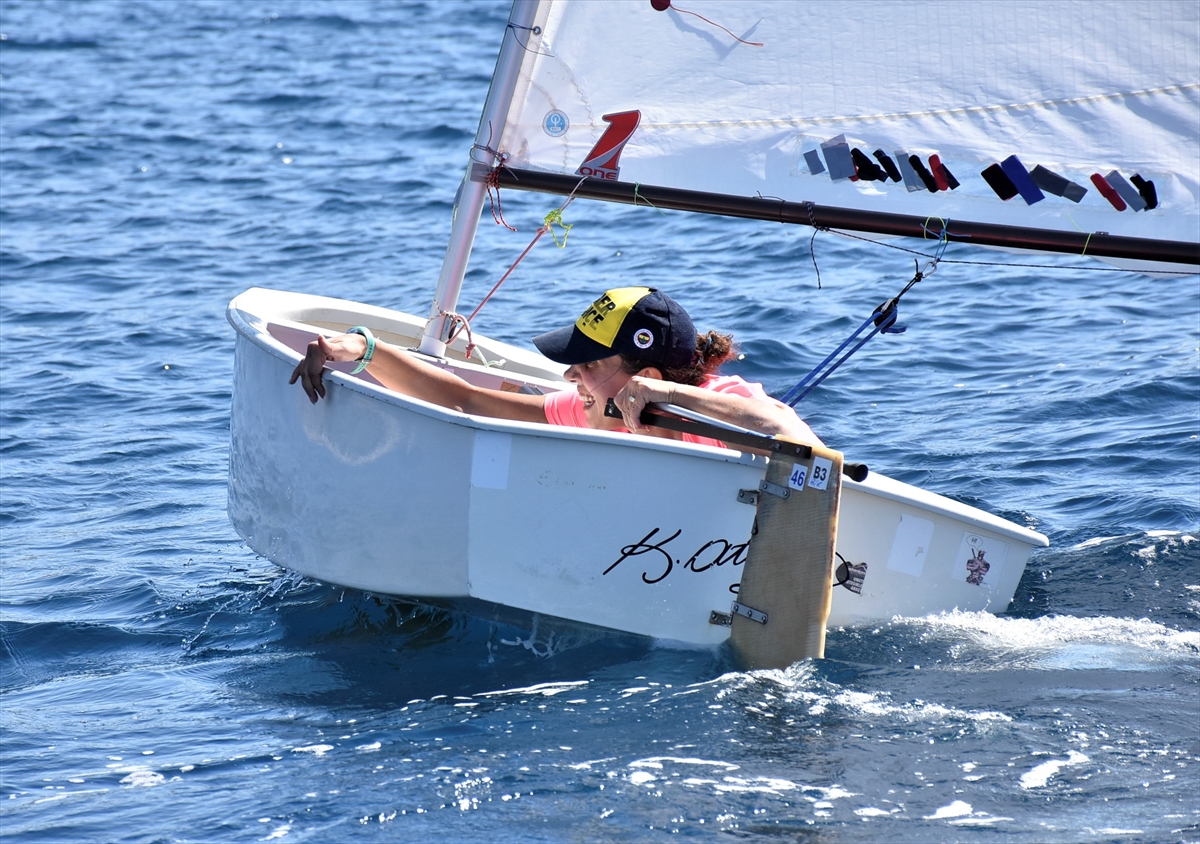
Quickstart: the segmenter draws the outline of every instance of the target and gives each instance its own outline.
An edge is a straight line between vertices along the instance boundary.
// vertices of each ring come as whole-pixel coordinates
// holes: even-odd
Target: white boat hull
[[[389,341],[414,346],[424,321],[405,314],[334,299],[252,289],[232,301],[227,317],[238,332],[231,421],[229,515],[238,532],[256,552],[289,569],[328,582],[389,595],[489,604],[659,638],[712,645],[726,640],[730,628],[709,623],[712,611],[729,612],[756,511],[737,500],[739,489],[756,489],[766,464],[763,457],[654,438],[513,422],[466,415],[388,391],[364,374],[327,373],[328,397],[314,406],[288,378],[312,333],[364,324]],[[830,626],[953,610],[1002,612],[1010,602],[1032,548],[1048,544],[1044,536],[973,508],[872,473],[864,483],[845,480],[836,551],[864,577],[834,588]],[[450,368],[479,383],[527,382],[546,390],[564,386],[557,367],[534,353],[475,337],[485,357],[507,361],[491,368],[451,361]]]

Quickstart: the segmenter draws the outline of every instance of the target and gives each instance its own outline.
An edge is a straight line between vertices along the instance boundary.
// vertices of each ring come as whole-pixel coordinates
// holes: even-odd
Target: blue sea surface
[[[252,286],[325,294],[426,314],[444,251],[455,197],[509,11],[505,2],[75,2],[0,0],[0,837],[7,841],[666,841],[674,837],[835,842],[1200,842],[1200,281],[1096,270],[1089,260],[948,248],[945,262],[903,298],[904,335],[878,338],[799,407],[824,440],[882,472],[1041,530],[1052,546],[1034,554],[1011,606],[1001,615],[957,613],[830,630],[826,657],[780,671],[736,672],[724,653],[584,632],[544,620],[525,630],[305,579],[249,552],[224,514],[234,334],[223,317],[229,299]],[[699,326],[733,331],[746,357],[729,368],[781,394],[914,274],[911,254],[840,237],[812,229],[576,201],[564,215],[573,226],[565,250],[541,242],[474,322],[478,332],[516,343],[571,320],[604,288],[632,282],[662,286],[691,309]],[[562,199],[505,190],[501,207],[515,234],[484,218],[462,297],[466,309],[478,302]]]

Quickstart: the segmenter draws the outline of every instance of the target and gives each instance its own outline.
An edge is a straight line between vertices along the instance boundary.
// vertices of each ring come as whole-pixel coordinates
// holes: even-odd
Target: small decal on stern
[[[969,532],[964,532],[952,574],[954,580],[994,590],[999,579],[1008,546],[1006,543]]]

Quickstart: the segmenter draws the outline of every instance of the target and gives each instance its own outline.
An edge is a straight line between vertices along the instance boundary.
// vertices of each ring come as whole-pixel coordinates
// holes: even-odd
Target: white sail
[[[626,182],[746,196],[757,196],[927,217],[934,232],[953,219],[1190,242],[1200,241],[1200,4],[1192,1],[1010,0],[995,3],[817,2],[754,0],[681,0],[658,12],[648,0],[540,0],[534,30],[514,33],[527,49],[504,128],[492,127],[492,147],[507,156],[508,167],[576,175],[612,122],[604,116],[638,111],[637,126],[612,167],[591,172]],[[886,174],[878,149],[897,167],[901,181],[854,178],[853,148]],[[981,173],[998,169],[1019,192],[1005,200]],[[1018,177],[1036,170],[1031,191]],[[927,172],[908,172],[909,155]],[[719,26],[758,46],[741,43]]]

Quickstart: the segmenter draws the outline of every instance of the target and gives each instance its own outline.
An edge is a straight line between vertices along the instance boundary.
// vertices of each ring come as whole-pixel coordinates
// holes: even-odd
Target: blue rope
[[[895,300],[891,300],[891,307],[881,306],[844,341],[786,394],[780,401],[792,407],[814,390],[843,363],[878,333],[901,333],[906,329],[902,327],[893,329],[897,314]],[[871,325],[875,326],[873,330],[842,355],[837,356]]]
[[[925,276],[933,273],[946,245],[946,224],[942,226],[942,242],[936,256],[923,271],[915,262],[915,274],[898,295],[882,304],[841,344],[782,397],[781,401],[792,407],[818,387],[824,380],[872,338],[878,334],[899,334],[905,332],[906,327],[895,325],[898,314],[898,304],[902,296]],[[873,329],[855,343],[856,338],[873,325]]]

